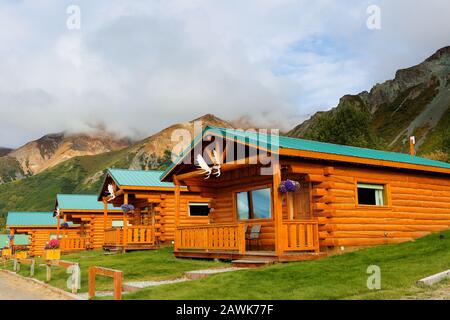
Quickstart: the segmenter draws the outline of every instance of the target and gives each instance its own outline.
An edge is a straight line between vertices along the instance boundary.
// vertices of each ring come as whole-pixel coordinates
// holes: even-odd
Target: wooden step
[[[265,266],[273,263],[273,261],[265,259],[266,260],[260,259],[251,259],[253,260],[247,259],[243,259],[241,260],[233,260],[232,263],[233,267],[248,268],[256,268]]]

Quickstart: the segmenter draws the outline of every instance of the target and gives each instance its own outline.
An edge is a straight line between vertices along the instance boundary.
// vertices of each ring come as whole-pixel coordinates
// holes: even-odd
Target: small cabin
[[[29,243],[28,247],[32,256],[40,256],[43,254],[46,243],[53,239],[61,238],[61,234],[73,237],[79,236],[79,226],[68,223],[67,227],[59,229],[57,219],[53,216],[53,212],[9,212],[7,216],[6,227],[10,231],[10,235],[14,237],[11,243],[14,247],[16,235],[27,235],[29,238]],[[64,243],[61,240],[61,252],[65,251]]]
[[[160,182],[162,171],[148,170],[149,171],[138,170],[108,169],[98,200],[103,201],[105,207],[111,205],[116,208],[121,208],[125,205],[131,205],[132,210],[123,210],[121,221],[117,221],[105,230],[105,239],[104,248],[110,250],[120,249],[125,250],[141,250],[158,248],[162,243],[171,244],[174,239],[176,224],[191,225],[201,225],[209,222],[209,198],[201,197],[198,192],[191,192],[186,188],[181,188],[180,195],[176,203],[174,194],[175,186],[172,182]],[[179,208],[179,214],[175,216],[176,207]]]
[[[29,236],[25,234],[15,234],[11,240],[9,234],[0,234],[0,249],[6,247],[10,247],[12,241],[13,243],[13,247],[12,245],[13,252],[14,254],[15,249],[29,249],[30,242],[29,240]]]
[[[102,249],[104,241],[104,230],[111,227],[115,221],[121,221],[122,217],[122,210],[119,208],[115,208],[110,204],[108,204],[107,213],[104,213],[105,209],[103,203],[98,201],[97,195],[69,194],[58,194],[55,201],[54,214],[59,216],[65,222],[70,222],[79,226],[79,235],[72,237],[65,235],[62,238],[65,243],[68,250]]]
[[[450,228],[450,164],[410,155],[304,140],[257,132],[207,127],[161,177],[162,182],[172,182],[176,185],[174,202],[178,202],[183,188],[198,193],[211,203],[208,224],[186,225],[178,216],[182,210],[176,212],[175,256],[180,257],[283,261],[314,259],[329,254],[348,251],[360,247],[408,241]],[[200,155],[208,170],[198,170]]]

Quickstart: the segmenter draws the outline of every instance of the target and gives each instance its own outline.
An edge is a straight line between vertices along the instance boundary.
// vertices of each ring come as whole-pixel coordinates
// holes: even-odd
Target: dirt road
[[[33,283],[3,272],[0,272],[0,300],[67,300],[67,297],[57,293],[37,283]]]

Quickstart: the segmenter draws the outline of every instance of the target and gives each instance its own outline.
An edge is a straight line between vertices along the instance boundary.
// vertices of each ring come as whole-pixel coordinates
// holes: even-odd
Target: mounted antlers
[[[209,166],[202,156],[202,155],[198,154],[197,156],[197,160],[199,168],[204,170],[199,174],[206,174],[205,180],[206,179],[207,179],[213,174],[217,177],[221,176],[221,171],[220,158],[216,150],[212,150],[214,159],[213,160],[214,164],[211,168]]]

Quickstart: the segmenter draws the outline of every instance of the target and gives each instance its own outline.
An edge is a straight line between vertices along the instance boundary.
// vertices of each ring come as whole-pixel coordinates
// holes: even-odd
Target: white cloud
[[[366,8],[373,1],[343,1],[322,0],[316,1],[296,0],[209,1],[205,0],[143,1],[76,1],[81,9],[81,30],[67,30],[66,25],[66,8],[75,1],[29,0],[0,4],[0,18],[4,26],[0,31],[0,41],[4,44],[0,50],[0,146],[15,146],[43,134],[67,129],[78,132],[102,122],[117,133],[145,136],[175,122],[186,121],[206,113],[212,113],[229,120],[249,117],[256,125],[289,128],[317,110],[333,107],[342,95],[368,89],[375,83],[392,77],[396,69],[417,63],[447,42],[450,34],[450,24],[446,16],[450,6],[447,2],[434,0],[423,3],[419,1],[374,1],[382,9],[382,30],[372,31],[366,29]]]

